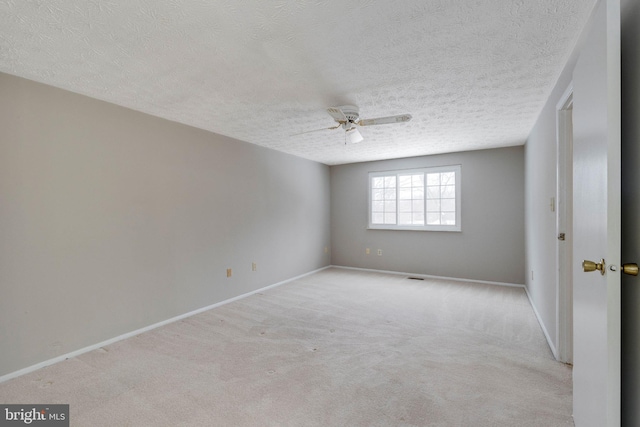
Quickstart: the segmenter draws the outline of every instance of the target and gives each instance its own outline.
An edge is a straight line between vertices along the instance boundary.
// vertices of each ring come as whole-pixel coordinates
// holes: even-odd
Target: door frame
[[[561,362],[571,364],[573,360],[573,258],[572,241],[573,213],[572,209],[573,187],[573,134],[572,119],[573,97],[573,85],[571,81],[558,103],[556,109],[557,136],[556,143],[557,147],[556,184],[556,321],[557,352],[556,357]],[[559,240],[562,232],[565,236],[565,241]]]

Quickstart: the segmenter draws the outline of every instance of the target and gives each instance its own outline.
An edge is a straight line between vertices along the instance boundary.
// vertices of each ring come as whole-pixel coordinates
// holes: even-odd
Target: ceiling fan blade
[[[412,116],[409,114],[398,115],[371,119],[361,119],[357,124],[361,126],[366,126],[387,124],[396,123],[407,122],[411,120]]]
[[[349,142],[353,144],[361,142],[364,139],[358,130],[355,126],[354,126],[349,129],[346,130],[346,136]]]
[[[337,107],[331,107],[327,109],[327,112],[337,121],[341,123],[347,122],[347,118],[341,108]]]
[[[325,128],[324,128],[306,131],[289,135],[291,136],[295,136],[310,133],[317,132],[325,130],[331,130],[339,128],[341,125],[339,124],[333,127]]]

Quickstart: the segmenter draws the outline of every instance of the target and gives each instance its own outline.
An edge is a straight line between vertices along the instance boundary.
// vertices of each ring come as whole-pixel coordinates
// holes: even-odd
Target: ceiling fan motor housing
[[[347,106],[341,106],[340,108],[347,119],[350,123],[357,123],[359,119],[359,111],[358,107],[350,105],[345,105]]]

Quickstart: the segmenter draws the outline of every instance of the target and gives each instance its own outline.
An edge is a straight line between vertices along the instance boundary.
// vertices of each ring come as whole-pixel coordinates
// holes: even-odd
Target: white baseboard
[[[403,272],[383,270],[360,268],[335,265],[330,266],[336,268],[352,270],[361,271],[399,275],[414,277],[425,278],[440,280],[456,281],[461,282],[467,282],[492,285],[514,287],[518,287],[525,288],[525,284],[517,284],[501,282],[486,281],[470,279],[458,278],[454,278],[441,276],[418,274]]]
[[[80,355],[88,352],[143,333],[157,328],[212,309],[250,296],[263,291],[277,287],[290,282],[326,269],[332,266],[327,266],[322,268],[258,289],[226,300],[206,306],[178,316],[126,333],[107,340],[56,357],[33,365],[5,375],[0,376],[0,383],[18,377],[45,367]]]
[[[526,294],[536,317],[545,337],[552,353],[555,359],[559,361],[559,355],[557,350],[554,344],[536,307],[526,286],[525,287]]]
[[[500,282],[485,281],[468,279],[454,278],[439,276],[416,274],[402,272],[381,270],[361,268],[332,265],[331,267],[343,269],[391,274],[415,277],[454,281],[478,283],[502,286],[519,287],[525,290],[527,297],[548,344],[552,353],[556,360],[559,360],[557,350],[553,342],[531,297],[527,288],[524,284],[515,284]]]

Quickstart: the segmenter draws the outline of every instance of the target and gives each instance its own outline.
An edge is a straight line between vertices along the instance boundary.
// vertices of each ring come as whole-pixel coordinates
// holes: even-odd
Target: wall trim
[[[538,311],[531,296],[527,287],[525,286],[524,288],[528,299],[536,317],[544,335],[552,353],[554,357],[557,361],[560,361],[558,351],[555,346]]]
[[[0,376],[0,383],[32,372],[47,366],[49,366],[80,355],[114,343],[166,325],[224,305],[250,296],[263,291],[274,288],[299,279],[332,267],[329,265],[294,277],[274,284],[268,285],[264,287],[197,309],[153,324],[115,337],[44,361],[8,374]]]
[[[525,284],[514,284],[510,283],[486,281],[469,279],[456,278],[419,274],[382,270],[381,270],[333,265],[330,267],[342,269],[383,273],[415,277],[435,279],[484,284],[502,286],[524,288],[528,300],[553,355],[556,360],[558,360],[558,352],[551,338],[533,301]]]
[[[334,265],[329,265],[262,288],[239,295],[226,300],[203,307],[174,317],[112,338],[53,358],[2,376],[0,376],[0,383],[10,380],[37,370],[63,361],[114,343],[160,327],[201,313],[279,286],[330,268],[372,272],[435,279],[513,287],[523,288],[554,357],[558,360],[557,351],[535,306],[527,288],[524,284],[518,284],[458,278],[401,272]]]
[[[525,284],[517,284],[502,282],[485,281],[479,280],[438,276],[432,275],[418,274],[403,272],[384,270],[373,269],[353,267],[335,265],[331,265],[331,267],[336,268],[352,270],[373,272],[407,276],[424,278],[445,280],[463,282],[467,282],[492,285],[512,287],[518,287],[525,288]]]

